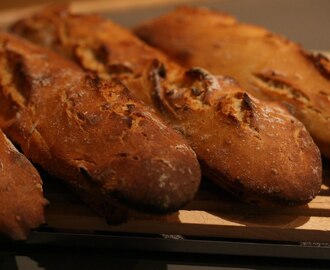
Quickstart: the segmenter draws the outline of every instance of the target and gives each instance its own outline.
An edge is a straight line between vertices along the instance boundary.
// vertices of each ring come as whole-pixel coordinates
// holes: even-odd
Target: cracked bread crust
[[[268,102],[260,101],[240,88],[234,80],[226,77],[213,76],[203,69],[195,68],[186,71],[158,51],[147,46],[128,31],[108,21],[96,16],[71,14],[66,10],[55,10],[49,9],[41,12],[16,24],[13,28],[15,32],[37,43],[62,53],[71,59],[77,61],[85,70],[94,71],[101,78],[112,77],[120,78],[134,95],[159,112],[172,126],[183,134],[196,152],[204,174],[221,186],[227,189],[242,200],[261,205],[294,205],[303,204],[311,200],[319,191],[321,183],[321,160],[319,151],[304,127],[281,106]],[[118,66],[123,65],[117,72],[107,67]],[[74,50],[81,45],[79,58]],[[58,33],[66,32],[64,40]]]
[[[41,179],[37,171],[24,155],[18,152],[0,129],[0,232],[8,236],[14,240],[25,240],[27,237],[30,230],[39,226],[45,222],[44,211],[47,201],[43,196],[42,183]]]
[[[148,93],[141,90],[143,83],[149,83],[140,80],[146,69],[155,58],[166,64],[166,68],[168,72],[167,76],[172,77],[176,77],[178,72],[183,72],[174,62],[168,61],[167,57],[142,42],[129,31],[97,15],[72,14],[66,6],[56,6],[44,9],[32,17],[21,20],[12,26],[10,30],[16,34],[36,44],[50,49],[75,62],[87,72],[97,75],[98,78],[107,79],[116,78],[122,80],[125,84],[136,97],[148,104],[152,103],[152,99]]]
[[[243,91],[237,83],[231,78],[219,76],[213,76],[203,69],[193,68],[185,73],[178,83],[169,83],[156,72],[150,72],[161,77],[154,81],[160,82],[157,87],[150,87],[155,91],[154,95],[163,113],[169,118],[172,125],[183,133],[198,156],[204,174],[212,179],[219,185],[243,200],[258,205],[294,205],[303,204],[314,198],[319,191],[321,183],[321,163],[320,154],[312,139],[302,123],[289,114],[286,109],[274,104],[262,102]]]
[[[104,203],[104,207],[100,211],[112,223],[117,223],[128,217],[126,213],[130,208],[161,213],[175,211],[192,199],[198,188],[200,181],[200,171],[198,162],[194,153],[180,134],[170,128],[154,113],[130,96],[126,87],[117,80],[103,81],[87,75],[76,65],[54,54],[9,34],[0,33],[0,67],[1,94],[13,111],[13,117],[2,122],[8,136],[20,145],[25,155],[50,173],[64,180],[96,208]],[[14,79],[17,73],[25,83],[20,85]],[[103,209],[112,209],[115,205],[121,211],[111,210],[104,213]],[[6,115],[5,111],[0,108],[0,115]],[[94,201],[98,199],[102,202]]]
[[[163,51],[177,62],[186,67],[200,66],[215,74],[223,74],[237,79],[244,89],[258,98],[281,102],[305,125],[325,157],[330,158],[330,61],[322,55],[313,55],[305,51],[298,45],[263,28],[257,26],[241,23],[231,16],[201,8],[195,8],[183,7],[163,16],[144,23],[136,28],[135,32],[138,36],[151,45]]]

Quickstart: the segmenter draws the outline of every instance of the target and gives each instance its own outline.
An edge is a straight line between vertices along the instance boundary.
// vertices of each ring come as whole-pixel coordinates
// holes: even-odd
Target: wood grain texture
[[[226,193],[205,179],[194,200],[183,209],[173,214],[160,216],[142,215],[119,226],[109,226],[104,219],[96,215],[65,189],[59,185],[47,180],[45,184],[46,196],[51,202],[46,213],[47,227],[57,231],[88,233],[102,232],[103,234],[116,232],[127,233],[160,234],[180,234],[186,236],[234,238],[256,240],[267,240],[297,242],[330,242],[330,192],[329,188],[330,180],[329,170],[330,164],[326,164],[324,182],[320,195],[307,205],[298,207],[275,209],[271,211],[242,204]]]

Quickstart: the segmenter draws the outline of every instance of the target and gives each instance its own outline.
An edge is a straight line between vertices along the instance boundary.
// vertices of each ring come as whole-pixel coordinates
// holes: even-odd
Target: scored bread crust
[[[230,78],[213,76],[204,70],[196,68],[186,71],[158,51],[147,46],[128,31],[109,21],[93,15],[83,15],[71,14],[66,10],[47,9],[17,23],[12,30],[30,40],[59,52],[80,64],[84,69],[95,73],[102,78],[120,78],[135,96],[154,108],[178,130],[183,134],[196,152],[205,175],[243,200],[259,205],[294,205],[303,204],[311,200],[319,191],[321,183],[321,160],[319,151],[304,126],[280,106],[269,102],[260,101],[245,92]]]
[[[282,102],[306,127],[325,157],[330,158],[330,62],[325,56],[312,54],[307,52],[297,44],[288,40],[280,35],[274,34],[264,28],[239,22],[232,16],[218,12],[211,11],[204,8],[196,8],[182,7],[170,13],[150,21],[143,23],[135,29],[135,33],[146,42],[162,50],[177,62],[186,67],[200,66],[215,74],[221,74],[236,78],[245,90],[259,98]]]
[[[64,180],[98,211],[107,216],[109,222],[115,223],[120,222],[129,217],[129,209],[133,209],[163,213],[177,210],[193,198],[199,186],[200,180],[200,168],[195,154],[180,134],[169,127],[157,116],[145,106],[131,97],[126,87],[117,80],[103,81],[89,76],[74,64],[53,53],[7,33],[0,33],[0,76],[2,100],[10,105],[12,118],[2,118],[2,124],[9,137],[21,147],[25,155],[34,162],[41,165],[48,172]],[[0,115],[9,116],[0,107]]]
[[[45,222],[44,211],[47,201],[43,196],[42,181],[37,171],[24,155],[18,152],[11,142],[6,137],[0,129],[0,233],[4,234],[15,240],[25,240],[27,237],[30,230],[39,226]]]
[[[242,199],[253,204],[265,205],[269,204],[278,205],[292,205],[303,204],[309,201],[318,193],[321,182],[321,169],[320,154],[312,139],[304,126],[283,108],[266,102],[262,102],[243,91],[233,79],[221,76],[215,77],[200,69],[195,68],[186,72],[181,83],[181,87],[175,92],[175,84],[162,82],[158,91],[163,110],[171,117],[172,125],[177,125],[190,142],[192,147],[197,153],[204,174],[226,189]]]

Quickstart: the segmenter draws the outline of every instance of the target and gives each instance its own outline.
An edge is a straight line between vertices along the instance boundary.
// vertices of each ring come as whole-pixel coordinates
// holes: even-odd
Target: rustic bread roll
[[[19,144],[26,156],[52,174],[64,180],[82,195],[81,196],[112,223],[120,222],[127,218],[129,209],[148,210],[161,213],[177,210],[192,199],[198,188],[200,181],[200,168],[194,153],[179,133],[166,126],[154,113],[130,96],[126,87],[116,80],[104,82],[86,75],[78,66],[52,53],[7,33],[0,33],[0,88],[3,101],[11,108],[12,112],[8,114],[0,107],[0,114],[14,116],[10,119],[5,119],[7,124],[5,130],[9,137]]]
[[[148,43],[162,50],[174,60],[186,67],[200,66],[216,74],[221,74],[234,77],[250,93],[259,98],[282,102],[306,126],[325,157],[330,158],[330,61],[322,55],[313,55],[305,51],[298,45],[278,35],[274,34],[263,28],[238,22],[233,17],[201,8],[180,8],[175,11],[154,20],[145,23],[138,27],[135,32]]]
[[[197,154],[202,168],[202,172],[218,184],[243,200],[258,205],[294,205],[303,204],[309,201],[318,193],[321,182],[321,166],[320,153],[303,125],[283,108],[267,102],[262,102],[243,91],[237,83],[231,78],[211,75],[204,70],[197,68],[188,70],[179,82],[173,83],[163,80],[161,68],[152,71],[155,83],[152,88],[162,110],[171,123],[184,134]]]
[[[106,20],[97,15],[73,14],[64,6],[55,6],[44,9],[30,18],[23,19],[14,24],[10,29],[14,33],[34,43],[55,51],[79,64],[84,70],[95,74],[100,78],[104,79],[115,78],[120,78],[134,95],[147,104],[152,104],[152,100],[150,94],[142,87],[140,78],[152,61],[157,59],[166,64],[169,76],[176,77],[177,72],[182,73],[184,70],[173,62],[169,61],[166,56],[142,42],[129,31],[117,25],[110,20]]]
[[[259,101],[243,91],[232,79],[212,76],[206,71],[196,68],[186,72],[179,66],[168,60],[164,55],[142,43],[128,31],[100,17],[87,15],[73,15],[64,10],[47,10],[18,23],[13,28],[15,32],[37,43],[57,51],[78,62],[85,70],[92,71],[102,78],[114,77],[119,78],[129,87],[133,94],[158,111],[177,129],[183,133],[198,156],[205,175],[243,200],[257,204],[268,205],[294,205],[306,203],[319,192],[321,181],[321,163],[319,151],[303,125],[278,105]]]
[[[31,163],[20,153],[15,148],[0,130],[0,233],[4,234],[15,240],[23,240],[27,238],[29,230],[37,227],[44,223],[44,208],[48,201],[43,197],[42,182],[38,173]]]

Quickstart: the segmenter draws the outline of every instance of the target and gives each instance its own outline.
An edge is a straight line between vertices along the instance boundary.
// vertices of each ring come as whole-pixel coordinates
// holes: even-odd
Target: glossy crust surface
[[[50,173],[64,180],[95,208],[108,218],[109,222],[119,222],[124,219],[129,208],[163,213],[177,210],[193,198],[199,186],[200,180],[200,168],[194,153],[180,134],[169,127],[149,109],[131,97],[126,87],[117,80],[103,81],[89,76],[74,64],[51,52],[36,46],[10,34],[0,33],[0,59],[1,97],[11,110],[12,118],[6,118],[2,122],[6,132],[11,139],[20,145],[25,155]],[[0,115],[6,115],[5,111],[0,108]]]
[[[318,193],[321,183],[321,161],[319,151],[303,125],[289,114],[287,110],[273,103],[260,101],[245,92],[230,78],[213,76],[203,69],[195,68],[186,71],[159,52],[145,45],[128,31],[100,17],[87,15],[73,15],[64,10],[47,10],[16,24],[13,29],[21,35],[37,43],[57,51],[76,61],[86,70],[95,72],[99,77],[113,77],[120,78],[133,94],[155,109],[186,137],[192,147],[196,152],[205,175],[243,200],[260,205],[294,205],[306,203]]]
[[[264,28],[239,22],[231,16],[201,8],[180,8],[175,11],[154,20],[147,22],[136,28],[136,33],[148,43],[162,50],[174,60],[186,67],[200,66],[215,74],[220,74],[233,77],[238,80],[244,89],[259,98],[281,102],[305,125],[325,157],[330,158],[330,61],[322,55],[312,55],[295,43],[290,41],[279,35],[274,34]]]
[[[0,129],[0,233],[4,234],[15,240],[22,240],[26,239],[30,230],[39,226],[44,223],[45,219],[44,214],[44,208],[48,201],[43,197],[42,182],[40,177],[37,171],[24,155],[18,152],[16,148],[12,144]]]

